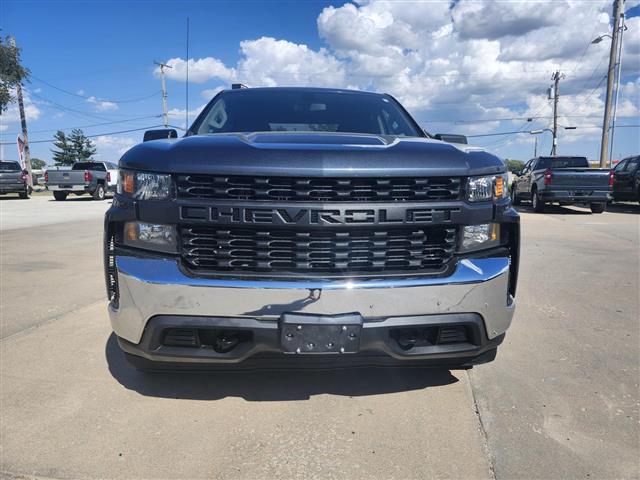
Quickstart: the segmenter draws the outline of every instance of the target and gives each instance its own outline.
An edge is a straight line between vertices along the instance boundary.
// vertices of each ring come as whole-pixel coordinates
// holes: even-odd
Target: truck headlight
[[[462,236],[460,251],[463,252],[467,252],[486,249],[498,246],[500,243],[500,225],[495,223],[465,226],[464,225]]]
[[[162,200],[170,198],[171,194],[171,176],[167,174],[163,174],[139,172],[121,169],[119,175],[117,186],[117,193],[139,200]]]
[[[471,202],[484,201],[493,199],[497,200],[508,197],[508,177],[506,173],[505,174],[474,177],[470,177],[467,186],[467,200]]]
[[[124,226],[124,234],[123,236],[124,244],[133,247],[170,253],[177,253],[177,237],[175,225],[169,225],[153,224],[141,222],[127,222]]]

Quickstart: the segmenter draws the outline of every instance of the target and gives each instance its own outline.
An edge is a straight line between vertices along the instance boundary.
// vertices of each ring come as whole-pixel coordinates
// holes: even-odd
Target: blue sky
[[[391,2],[380,0],[359,3],[310,1],[138,2],[22,1],[3,0],[0,4],[0,25],[3,34],[14,34],[22,51],[23,60],[34,76],[26,89],[32,155],[49,161],[51,144],[34,142],[51,139],[54,130],[84,125],[86,134],[95,135],[153,126],[161,123],[160,81],[152,61],[168,61],[174,66],[167,84],[173,125],[184,124],[185,96],[184,68],[186,16],[190,17],[190,110],[192,117],[218,89],[238,80],[251,85],[314,85],[361,88],[383,91],[396,95],[429,131],[480,134],[546,128],[550,123],[550,103],[545,96],[551,74],[557,67],[565,73],[560,96],[561,125],[579,127],[573,131],[561,131],[559,152],[597,158],[609,42],[591,45],[589,40],[607,32],[611,5],[609,1],[561,2],[438,2]],[[638,125],[640,43],[637,1],[627,1],[629,29],[626,34],[618,125]],[[503,157],[526,159],[533,155],[533,136],[526,134],[473,138],[471,142],[488,147]],[[114,160],[142,137],[142,132],[126,132],[96,137],[99,158]],[[639,152],[639,128],[618,128],[613,149],[615,158]],[[14,105],[0,119],[1,142],[14,142],[19,128]],[[538,138],[541,153],[550,149],[550,135],[546,133]],[[16,158],[15,146],[4,145],[2,158]]]

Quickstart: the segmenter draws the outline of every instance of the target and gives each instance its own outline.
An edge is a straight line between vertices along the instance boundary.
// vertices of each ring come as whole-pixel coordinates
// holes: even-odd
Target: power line
[[[108,136],[139,131],[145,130],[162,127],[162,125],[154,125],[151,126],[140,128],[124,130],[112,132],[103,133],[87,135],[85,136],[89,138],[93,138],[103,136]],[[54,138],[49,140],[40,140],[30,141],[30,143],[52,143],[56,141]],[[0,145],[14,145],[16,142],[2,142]]]
[[[92,124],[58,128],[37,130],[32,130],[31,133],[38,133],[55,132],[59,130],[63,131],[76,129],[89,128],[100,126],[111,125],[121,123],[127,123],[145,119],[155,118],[159,118],[163,115],[159,114],[154,115],[150,115],[128,119]],[[16,135],[20,132],[12,132],[6,133],[2,132],[0,135]]]
[[[54,89],[69,95],[73,96],[87,100],[92,99],[114,103],[131,103],[140,101],[148,99],[156,96],[162,92],[156,91],[151,94],[141,97],[129,99],[120,100],[110,99],[100,97],[92,96],[88,96],[81,94],[69,91],[60,87],[58,87],[50,83],[31,74],[30,76],[37,81],[42,83]]]

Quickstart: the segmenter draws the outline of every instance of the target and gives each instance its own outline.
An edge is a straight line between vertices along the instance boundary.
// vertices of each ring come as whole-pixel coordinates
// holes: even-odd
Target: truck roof
[[[250,88],[244,88],[226,89],[222,92],[237,94],[249,94],[252,92],[263,92],[267,91],[286,92],[299,92],[322,93],[342,93],[366,95],[379,96],[388,96],[388,94],[358,90],[334,88],[318,87],[254,87]]]

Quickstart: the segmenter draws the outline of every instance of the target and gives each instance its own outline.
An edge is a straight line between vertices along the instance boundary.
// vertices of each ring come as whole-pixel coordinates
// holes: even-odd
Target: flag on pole
[[[24,153],[25,143],[21,138],[19,135],[17,138],[18,157],[22,169],[26,168],[25,166]]]

